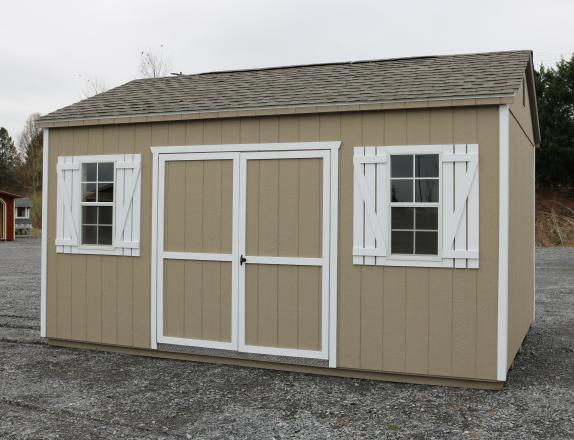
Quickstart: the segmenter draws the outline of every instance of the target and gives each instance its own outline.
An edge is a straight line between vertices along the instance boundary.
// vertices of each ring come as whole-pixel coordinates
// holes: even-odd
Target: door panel
[[[245,283],[245,341],[247,345],[320,351],[321,347],[321,268],[311,266],[269,265],[250,264],[246,265]]]
[[[296,158],[295,159],[259,160],[255,159],[247,161],[246,186],[247,195],[246,202],[246,253],[253,256],[320,257],[322,252],[322,201],[323,181],[322,158]]]
[[[328,358],[327,342],[329,275],[329,249],[328,245],[329,219],[329,154],[318,151],[242,153],[240,157],[241,182],[240,201],[240,226],[239,247],[243,263],[239,271],[239,350],[254,353],[324,359]]]
[[[165,206],[164,235],[165,251],[211,253],[232,253],[233,167],[233,160],[189,160],[166,162],[165,167]]]
[[[238,167],[238,153],[190,153],[160,157],[158,181],[163,182],[163,196],[158,205],[159,214],[158,241],[158,284],[160,291],[158,306],[157,342],[217,349],[237,349],[237,285],[238,275],[237,226],[239,176]]]
[[[231,262],[179,260],[164,260],[164,335],[169,337],[227,342],[231,342],[232,284],[232,269]]]

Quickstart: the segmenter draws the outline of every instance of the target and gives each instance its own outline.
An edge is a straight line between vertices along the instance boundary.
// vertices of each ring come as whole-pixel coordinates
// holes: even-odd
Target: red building
[[[19,195],[0,190],[0,241],[10,241],[14,240],[15,221],[14,216],[14,200],[17,198],[22,198]]]

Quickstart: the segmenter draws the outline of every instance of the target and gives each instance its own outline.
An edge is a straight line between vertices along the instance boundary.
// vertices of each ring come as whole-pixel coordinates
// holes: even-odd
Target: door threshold
[[[250,360],[279,363],[297,365],[302,365],[327,368],[329,364],[328,360],[274,355],[240,352],[236,351],[197,347],[158,343],[157,350],[162,351],[176,353],[181,353],[228,358]]]

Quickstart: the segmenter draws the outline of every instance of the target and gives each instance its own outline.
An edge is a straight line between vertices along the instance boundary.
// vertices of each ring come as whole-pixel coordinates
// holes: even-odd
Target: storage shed
[[[15,200],[16,200],[22,197],[18,195],[10,192],[0,190],[0,241],[10,241],[14,240],[15,230],[15,222],[14,213]]]
[[[45,132],[41,333],[51,344],[276,369],[407,382],[500,388],[534,317],[534,150],[539,138],[531,51],[505,52],[381,60],[232,71],[135,80],[40,118]]]
[[[33,206],[32,201],[28,198],[20,198],[15,200],[15,235],[22,236],[31,236],[32,234],[31,210]]]

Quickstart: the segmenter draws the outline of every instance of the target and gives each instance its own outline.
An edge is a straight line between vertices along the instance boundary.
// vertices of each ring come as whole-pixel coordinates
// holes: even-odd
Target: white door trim
[[[160,193],[160,182],[164,182],[164,176],[159,174],[159,167],[160,157],[173,157],[177,154],[210,152],[214,154],[225,152],[271,151],[286,151],[321,150],[330,151],[330,168],[329,173],[324,173],[324,180],[330,176],[330,193],[329,202],[330,210],[328,214],[330,226],[328,240],[323,240],[323,244],[329,246],[329,302],[322,307],[328,307],[328,332],[323,332],[323,337],[328,337],[328,359],[330,368],[337,368],[337,325],[338,306],[337,302],[338,266],[338,174],[339,170],[338,153],[341,141],[332,142],[310,142],[255,144],[201,145],[191,146],[165,146],[151,147],[152,155],[152,222],[151,245],[151,279],[150,346],[153,350],[158,348],[157,326],[158,320],[158,251],[159,247],[158,234],[159,217],[158,212],[160,201],[163,197],[163,185]],[[233,199],[239,198],[239,185],[234,185]],[[188,345],[188,341],[180,340]],[[237,235],[233,240],[239,240]],[[287,349],[282,351],[287,354]],[[239,265],[235,263],[237,270]]]
[[[230,152],[283,151],[310,150],[338,150],[341,144],[341,141],[330,141],[328,142],[323,141],[319,142],[303,142],[281,143],[265,143],[243,144],[198,145],[188,146],[156,146],[151,148],[152,154],[202,153],[203,152]]]
[[[157,162],[157,169],[153,171],[158,173],[157,184],[157,192],[153,190],[153,196],[159,198],[153,207],[156,225],[151,232],[157,235],[151,239],[157,243],[155,253],[155,268],[152,262],[152,274],[156,274],[155,284],[151,284],[153,290],[155,286],[156,317],[152,325],[156,330],[156,342],[153,348],[157,349],[157,343],[180,345],[227,350],[237,350],[237,340],[238,268],[237,254],[238,237],[239,163],[239,153],[230,152],[226,153],[213,152],[215,153],[194,153],[171,155],[159,155]],[[232,234],[232,249],[231,254],[198,253],[186,252],[170,252],[164,250],[165,170],[165,163],[171,161],[204,161],[207,160],[233,160]],[[168,336],[164,335],[163,291],[164,279],[164,259],[194,260],[201,261],[230,261],[232,265],[232,279],[231,342],[227,342],[185,338]],[[154,295],[152,291],[152,302]]]
[[[330,286],[330,234],[331,212],[330,204],[331,198],[331,180],[330,151],[320,150],[307,150],[305,151],[270,151],[242,153],[240,157],[240,185],[239,244],[239,251],[241,255],[245,255],[247,260],[239,269],[239,292],[238,349],[242,352],[282,356],[321,359],[329,360],[330,308],[331,291]],[[323,162],[323,197],[322,258],[252,256],[246,255],[245,235],[246,231],[247,165],[247,160],[285,159],[290,158],[321,158]],[[304,350],[248,345],[245,341],[245,269],[247,264],[276,264],[313,265],[322,267],[321,314],[321,350]]]

